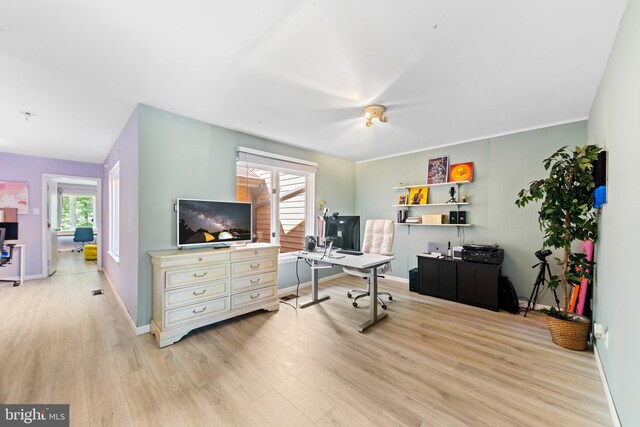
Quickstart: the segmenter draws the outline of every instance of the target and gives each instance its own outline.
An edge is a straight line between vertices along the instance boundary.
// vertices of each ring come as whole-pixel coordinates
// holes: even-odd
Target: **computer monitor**
[[[330,217],[327,221],[327,238],[331,238],[334,242],[333,246],[342,249],[360,250],[360,216],[338,216],[336,217]]]
[[[18,222],[0,222],[0,228],[6,229],[5,230],[5,241],[11,241],[18,240]]]

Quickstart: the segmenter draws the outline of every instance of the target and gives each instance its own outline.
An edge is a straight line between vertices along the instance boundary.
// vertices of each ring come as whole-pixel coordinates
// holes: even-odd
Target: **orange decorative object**
[[[467,163],[452,164],[450,167],[450,172],[449,176],[451,182],[468,181],[473,181],[473,162],[465,162]]]

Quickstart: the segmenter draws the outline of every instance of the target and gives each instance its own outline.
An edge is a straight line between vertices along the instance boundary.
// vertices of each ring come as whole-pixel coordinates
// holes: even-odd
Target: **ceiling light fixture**
[[[386,110],[385,106],[379,105],[371,105],[364,108],[363,111],[364,117],[367,119],[366,124],[367,127],[371,127],[373,123],[371,119],[378,118],[382,123],[386,123],[388,121],[388,117],[384,114]]]

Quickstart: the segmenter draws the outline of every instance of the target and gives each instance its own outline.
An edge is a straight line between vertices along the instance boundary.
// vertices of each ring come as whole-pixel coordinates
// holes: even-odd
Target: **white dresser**
[[[224,249],[172,250],[149,252],[153,266],[152,312],[151,331],[160,347],[172,344],[179,340],[191,330],[253,311],[263,309],[271,311],[278,310],[279,306],[277,295],[277,274],[279,246],[267,244],[256,243]]]

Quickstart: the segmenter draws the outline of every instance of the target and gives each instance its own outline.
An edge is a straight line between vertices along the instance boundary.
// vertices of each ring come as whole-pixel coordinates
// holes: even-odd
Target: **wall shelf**
[[[409,208],[418,207],[441,206],[456,206],[469,205],[469,202],[462,202],[458,203],[432,203],[420,205],[416,204],[410,205],[412,204],[398,205],[393,205],[393,207],[405,207]]]
[[[412,223],[395,223],[396,225],[407,226],[420,226],[451,227],[469,227],[473,225],[471,224],[432,224]]]
[[[432,184],[426,184],[413,185],[401,186],[393,187],[394,190],[408,189],[415,188],[429,187],[442,186],[460,185],[469,183],[472,181],[458,181],[456,182],[451,182]]]

